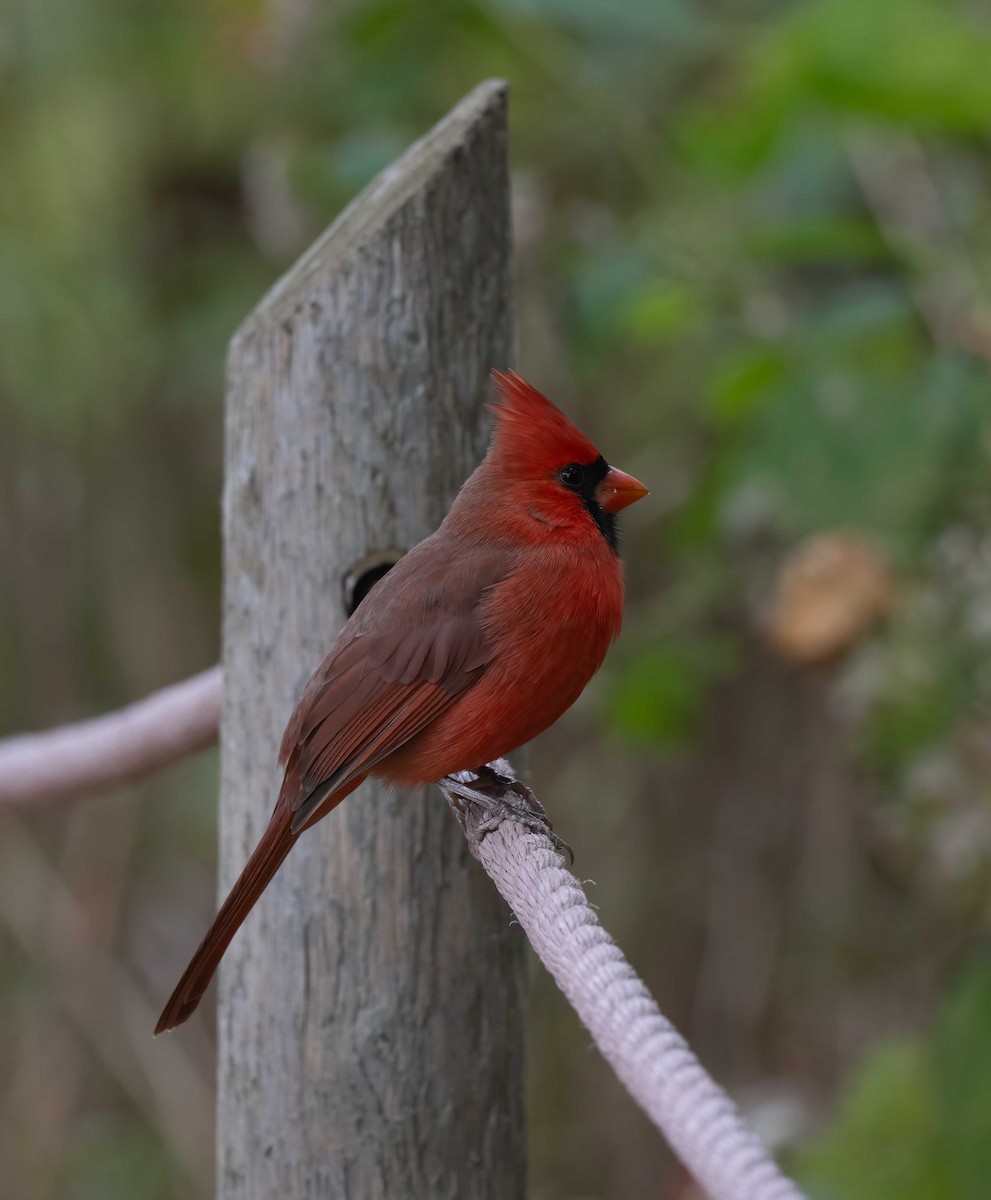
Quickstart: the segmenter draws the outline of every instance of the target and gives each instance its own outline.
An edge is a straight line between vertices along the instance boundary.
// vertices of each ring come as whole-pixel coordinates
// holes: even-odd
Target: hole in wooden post
[[[375,583],[385,575],[404,554],[404,550],[393,547],[385,550],[371,552],[351,568],[345,576],[343,582],[345,611],[349,617],[353,614]]]

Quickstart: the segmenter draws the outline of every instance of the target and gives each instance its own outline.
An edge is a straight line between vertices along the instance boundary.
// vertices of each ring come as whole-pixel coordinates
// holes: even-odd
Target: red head
[[[514,527],[521,533],[530,526],[529,540],[541,541],[550,536],[603,536],[616,549],[615,513],[647,494],[647,489],[630,475],[609,466],[593,443],[572,424],[551,401],[514,372],[493,372],[499,395],[494,409],[497,420],[488,460],[499,473],[514,508]]]

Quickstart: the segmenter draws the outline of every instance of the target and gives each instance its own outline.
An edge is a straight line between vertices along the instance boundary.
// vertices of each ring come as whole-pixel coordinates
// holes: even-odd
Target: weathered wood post
[[[226,891],[267,821],[278,788],[277,749],[284,723],[310,671],[324,655],[346,614],[348,579],[383,552],[409,547],[437,526],[460,483],[485,450],[488,369],[511,361],[510,258],[505,85],[489,81],[369,186],[264,299],[230,343],[227,384],[221,834],[221,893]],[[221,972],[219,1007],[218,1196],[223,1200],[344,1197],[360,1200],[519,1199],[524,1193],[521,1019],[522,945],[505,906],[468,852],[461,833],[436,788],[390,793],[366,785],[301,841],[231,948]]]

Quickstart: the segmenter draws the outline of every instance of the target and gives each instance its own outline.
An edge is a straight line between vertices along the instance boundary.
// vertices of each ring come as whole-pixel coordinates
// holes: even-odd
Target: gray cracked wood
[[[224,706],[222,719],[221,894],[226,893],[269,818],[280,781],[275,759],[282,730],[308,674],[325,654],[345,617],[343,582],[354,564],[391,547],[408,548],[434,529],[487,443],[488,370],[512,360],[505,85],[484,83],[365,190],[261,303],[231,341],[228,361],[225,494]],[[518,1200],[525,1193],[522,1088],[522,941],[502,900],[475,861],[437,788],[391,792],[366,785],[301,840],[236,938],[221,969],[219,1000],[218,1196],[223,1200],[289,1198]]]

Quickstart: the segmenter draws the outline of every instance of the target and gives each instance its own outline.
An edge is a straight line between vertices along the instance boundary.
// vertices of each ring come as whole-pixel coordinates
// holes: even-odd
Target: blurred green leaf
[[[698,326],[703,315],[703,310],[698,296],[687,286],[676,281],[658,281],[631,295],[626,302],[625,321],[631,335],[637,340],[652,344],[658,339],[684,334]]]
[[[631,307],[642,293],[648,276],[648,266],[641,255],[631,248],[619,245],[582,253],[572,266],[571,277],[570,311],[576,344],[584,356],[600,356],[628,333]]]
[[[947,999],[931,1037],[888,1041],[873,1049],[857,1073],[826,1133],[796,1157],[799,1178],[815,1200],[872,1200],[893,1195],[906,1200],[981,1200],[991,1173],[991,1101],[986,1084],[991,1063],[991,963],[984,957],[972,963]]]
[[[662,639],[643,647],[636,657],[626,662],[614,676],[611,721],[614,730],[634,741],[674,746],[685,745],[693,736],[708,688],[720,677],[730,670],[736,661],[736,646],[731,640],[712,636],[703,640]]]
[[[986,953],[967,971],[942,1011],[935,1032],[933,1046],[939,1135],[946,1147],[955,1196],[963,1200],[977,1199],[986,1192],[991,1173],[991,984],[991,958]]]
[[[760,409],[770,396],[771,392],[781,384],[787,370],[787,365],[781,353],[772,348],[760,346],[749,346],[743,350],[726,358],[715,367],[710,382],[710,408],[718,424],[722,426],[733,426],[750,417]]]
[[[808,326],[804,351],[771,393],[752,432],[737,449],[735,468],[727,482],[726,517],[730,517],[743,489],[759,485],[768,500],[767,516],[781,529],[795,536],[829,528],[860,527],[876,533],[900,552],[912,553],[930,528],[942,497],[943,472],[967,453],[981,454],[976,435],[986,415],[984,383],[975,371],[951,360],[922,365],[917,371],[908,360],[899,365],[886,356],[887,327],[896,312],[880,294],[876,302],[818,315]],[[873,375],[857,371],[853,354],[876,358]]]
[[[924,1047],[914,1041],[888,1042],[871,1053],[852,1084],[829,1131],[815,1145],[798,1156],[798,1177],[815,1200],[877,1200],[881,1197],[897,1197],[901,1200],[955,1200],[948,1165],[934,1133],[937,1105]]]
[[[991,102],[991,79],[986,68],[991,52],[991,32],[980,21],[967,19],[965,8],[936,0],[818,0],[802,7],[770,39],[754,72],[764,85],[776,91],[783,89],[847,110],[868,113],[931,127],[944,126],[974,133],[985,129]]]
[[[774,264],[844,263],[849,266],[858,263],[885,262],[890,260],[891,252],[875,225],[863,219],[826,217],[785,220],[754,227],[747,237],[747,248],[755,258]]]
[[[669,39],[673,37],[684,37],[694,30],[700,20],[697,10],[682,0],[488,0],[488,7],[519,16],[536,17],[557,23],[578,33],[599,38],[632,38]]]

